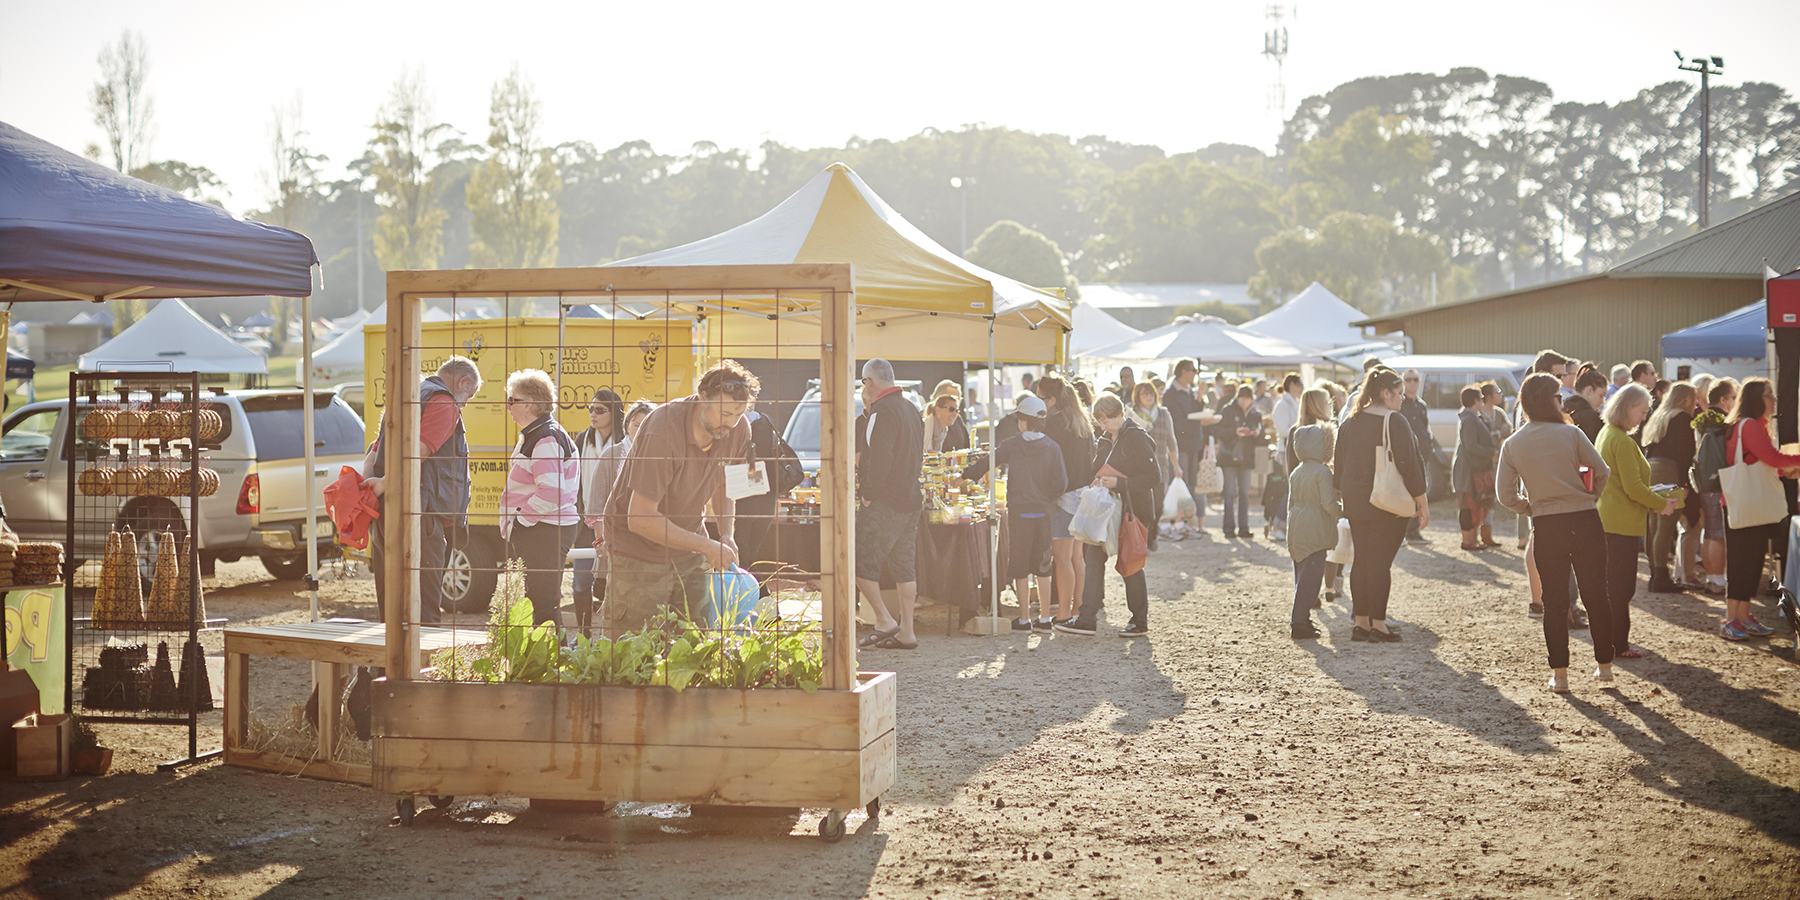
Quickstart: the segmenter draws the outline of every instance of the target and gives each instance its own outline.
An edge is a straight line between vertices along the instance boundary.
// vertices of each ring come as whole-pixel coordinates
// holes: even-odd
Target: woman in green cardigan
[[[1607,400],[1603,413],[1605,423],[1595,444],[1611,473],[1597,504],[1606,536],[1607,596],[1611,613],[1611,635],[1604,635],[1596,628],[1593,637],[1596,642],[1611,638],[1615,658],[1634,659],[1643,655],[1629,645],[1629,605],[1635,594],[1639,557],[1649,514],[1672,515],[1678,504],[1674,499],[1666,499],[1651,490],[1651,467],[1631,435],[1650,413],[1650,394],[1642,385],[1631,383],[1619,389]]]

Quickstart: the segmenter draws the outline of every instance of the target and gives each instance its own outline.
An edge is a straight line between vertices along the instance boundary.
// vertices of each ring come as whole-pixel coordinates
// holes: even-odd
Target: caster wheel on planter
[[[432,795],[430,798],[433,807],[442,810],[447,810],[455,802],[455,797],[448,795]]]
[[[411,826],[416,813],[416,803],[414,797],[408,796],[398,800],[396,804],[396,811],[402,826]]]
[[[866,807],[866,813],[869,820],[873,821],[878,819],[881,811],[881,802],[879,796],[869,802]]]
[[[819,835],[828,842],[837,842],[845,836],[845,812],[841,810],[831,810],[819,823]]]

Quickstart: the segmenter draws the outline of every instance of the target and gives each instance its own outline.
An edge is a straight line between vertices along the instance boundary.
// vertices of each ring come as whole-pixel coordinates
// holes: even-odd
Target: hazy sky
[[[157,128],[152,155],[211,167],[224,178],[236,211],[264,203],[270,109],[299,92],[312,148],[329,156],[331,174],[363,151],[377,110],[401,69],[422,64],[436,93],[438,115],[478,143],[485,138],[489,90],[516,60],[539,88],[549,143],[583,138],[603,148],[637,138],[676,154],[700,140],[749,149],[770,138],[793,146],[841,146],[849,136],[903,138],[924,129],[975,123],[1156,144],[1173,153],[1227,140],[1271,149],[1282,117],[1266,107],[1275,67],[1262,57],[1265,0],[1051,3],[916,0],[903,4],[749,3],[399,3],[322,0],[301,4],[95,0],[63,4],[0,0],[0,119],[77,152],[102,138],[88,105],[101,47],[132,28],[147,38]],[[1303,0],[1290,6],[1287,106],[1355,77],[1471,66],[1545,81],[1564,99],[1617,101],[1644,86],[1679,77],[1672,49],[1725,57],[1727,82],[1772,81],[1800,94],[1800,54],[1792,49],[1800,8],[1793,0],[1516,0],[1482,4],[1418,0]]]

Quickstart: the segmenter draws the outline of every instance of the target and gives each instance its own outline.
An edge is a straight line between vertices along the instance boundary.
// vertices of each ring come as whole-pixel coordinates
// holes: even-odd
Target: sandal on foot
[[[902,650],[916,650],[919,646],[918,642],[902,642],[890,634],[873,645],[873,649]]]
[[[885,631],[879,630],[872,631],[858,640],[857,644],[859,648],[866,649],[876,647],[884,641],[891,639],[900,629],[898,625],[893,628]]]

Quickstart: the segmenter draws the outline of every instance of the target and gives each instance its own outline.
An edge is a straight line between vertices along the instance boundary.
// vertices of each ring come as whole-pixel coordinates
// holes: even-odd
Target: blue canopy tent
[[[105,300],[127,297],[150,298],[259,295],[308,296],[312,286],[311,269],[318,261],[310,240],[296,232],[238,218],[226,211],[114,171],[0,121],[0,302],[30,300]]]
[[[1702,373],[1740,378],[1766,374],[1767,302],[1760,300],[1720,316],[1663,336],[1660,343],[1666,377],[1674,378],[1683,366],[1688,367],[1690,375]]]
[[[296,232],[239,218],[226,211],[107,168],[0,121],[0,302],[72,300],[104,301],[123,298],[159,299],[222,296],[272,295],[310,298],[317,259],[311,240]],[[308,506],[315,503],[312,418],[303,419]],[[308,572],[317,571],[316,541],[307,540]],[[302,321],[310,321],[309,300],[303,299]],[[311,604],[317,619],[316,589]],[[310,356],[310,336],[304,352]]]

